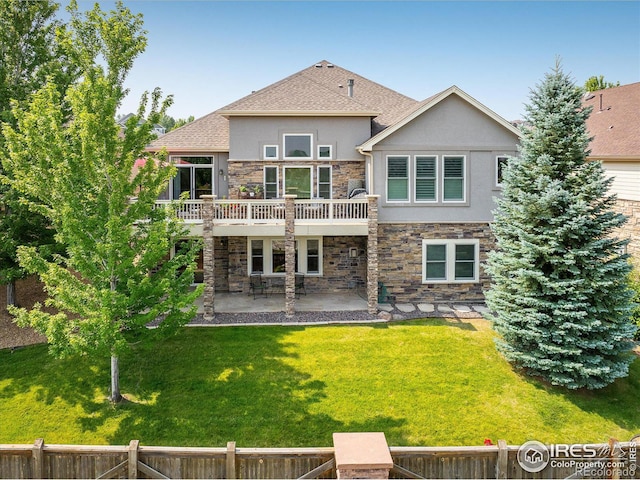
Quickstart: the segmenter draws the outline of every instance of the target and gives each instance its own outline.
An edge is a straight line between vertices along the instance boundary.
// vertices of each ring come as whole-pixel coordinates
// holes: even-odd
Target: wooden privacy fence
[[[0,445],[0,478],[30,479],[43,478],[208,478],[216,479],[231,478],[256,479],[295,478],[336,478],[334,448],[236,448],[235,442],[229,442],[226,448],[206,448],[141,446],[136,439],[126,446],[47,445],[39,438],[33,445]],[[568,461],[558,467],[550,467],[532,474],[521,467],[517,457],[520,446],[510,446],[501,440],[498,445],[475,447],[389,447],[394,466],[390,472],[390,478],[461,478],[465,479],[514,478],[640,478],[634,442],[620,443],[613,441],[608,445],[575,445],[573,453],[592,450],[611,452],[606,459],[614,466],[608,470],[594,470],[591,475],[576,472],[575,465],[570,466]]]

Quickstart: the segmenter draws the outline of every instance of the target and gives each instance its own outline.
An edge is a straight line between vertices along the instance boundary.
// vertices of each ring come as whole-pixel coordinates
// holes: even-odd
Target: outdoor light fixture
[[[349,258],[357,258],[358,256],[358,251],[356,247],[351,247],[349,250]]]

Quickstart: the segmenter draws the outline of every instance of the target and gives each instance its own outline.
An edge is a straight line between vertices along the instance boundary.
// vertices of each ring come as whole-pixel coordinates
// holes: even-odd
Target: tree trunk
[[[16,304],[15,291],[15,281],[12,280],[7,284],[6,289],[7,306],[15,306]]]
[[[114,403],[118,403],[122,400],[122,396],[120,392],[119,381],[119,365],[117,356],[111,356],[111,394],[109,400]]]

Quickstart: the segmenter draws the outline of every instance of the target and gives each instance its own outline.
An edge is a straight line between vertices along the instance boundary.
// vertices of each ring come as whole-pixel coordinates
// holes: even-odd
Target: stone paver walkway
[[[294,316],[289,318],[282,312],[216,313],[213,321],[204,321],[200,313],[189,325],[196,326],[200,325],[213,326],[242,325],[309,325],[377,323],[422,318],[451,318],[466,319],[483,318],[483,313],[488,312],[487,307],[483,304],[458,304],[403,303],[399,304],[378,304],[378,315],[371,315],[365,311],[314,311],[296,312]]]

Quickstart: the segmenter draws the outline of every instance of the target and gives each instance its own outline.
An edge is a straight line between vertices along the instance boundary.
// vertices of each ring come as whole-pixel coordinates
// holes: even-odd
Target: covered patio
[[[285,294],[281,293],[272,293],[267,296],[263,295],[256,296],[239,293],[219,293],[215,294],[215,311],[219,313],[253,313],[286,312]],[[300,312],[354,311],[367,311],[368,305],[367,300],[354,291],[340,293],[327,293],[300,295],[296,297],[296,310]],[[203,300],[202,296],[196,300],[199,314],[204,313]]]

